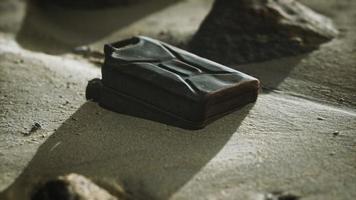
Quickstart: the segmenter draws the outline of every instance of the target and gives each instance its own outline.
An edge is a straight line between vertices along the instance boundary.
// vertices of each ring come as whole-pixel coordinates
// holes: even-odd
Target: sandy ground
[[[86,44],[99,51],[104,43],[137,34],[147,35],[175,44],[183,44],[196,30],[199,24],[209,10],[212,1],[197,0],[179,1],[161,1],[155,4],[146,3],[124,9],[119,7],[105,10],[78,11],[50,8],[43,10],[19,0],[5,0],[0,2],[0,189],[0,199],[27,199],[37,181],[68,173],[76,172],[97,180],[122,184],[137,199],[267,199],[268,194],[279,191],[296,195],[304,199],[353,199],[356,194],[356,1],[322,0],[303,1],[315,9],[331,17],[340,29],[341,35],[318,50],[305,55],[234,67],[261,79],[264,89],[257,102],[231,114],[198,131],[189,131],[149,121],[111,112],[85,100],[84,93],[87,81],[94,77],[100,77],[100,68],[83,57],[71,53],[74,47]],[[29,135],[32,124],[41,123],[42,128]]]

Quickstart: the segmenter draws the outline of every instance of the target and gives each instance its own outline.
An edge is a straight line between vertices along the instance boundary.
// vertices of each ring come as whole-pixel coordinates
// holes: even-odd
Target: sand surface
[[[100,77],[100,68],[86,58],[72,53],[72,49],[83,44],[100,51],[103,44],[138,34],[151,36],[178,45],[184,44],[198,28],[199,24],[209,10],[212,1],[198,0],[174,1],[148,1],[142,4],[125,8],[115,7],[104,10],[73,11],[56,8],[42,9],[20,0],[5,0],[0,3],[0,200],[27,199],[37,181],[60,175],[75,172],[97,180],[122,184],[136,199],[265,199],[269,194],[278,191],[299,196],[303,199],[353,199],[356,195],[356,18],[356,2],[351,0],[312,0],[303,2],[320,12],[332,18],[342,32],[336,39],[321,46],[320,49],[305,55],[233,67],[262,79],[263,90],[256,103],[247,106],[225,117],[198,131],[189,131],[108,111],[91,102],[86,102],[84,96],[87,81],[95,77]],[[30,129],[36,121],[42,128],[30,134]]]

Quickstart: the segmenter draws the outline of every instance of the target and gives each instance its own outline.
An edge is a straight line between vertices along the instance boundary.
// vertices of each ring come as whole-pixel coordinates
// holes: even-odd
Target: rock
[[[28,136],[40,129],[43,127],[37,122],[35,122],[32,126],[29,132],[23,133],[24,136]]]
[[[73,53],[83,56],[83,57],[88,59],[90,62],[99,66],[100,66],[103,64],[104,60],[104,56],[103,52],[91,49],[89,46],[85,45],[84,46],[80,46],[73,49]]]
[[[236,64],[260,61],[281,57],[295,55],[307,52],[318,48],[320,44],[324,43],[332,39],[339,33],[330,19],[317,13],[304,5],[294,0],[216,0],[211,11],[203,22],[187,48],[194,53],[225,64]]]
[[[70,174],[65,176],[61,176],[53,180],[48,181],[40,187],[35,192],[31,198],[33,200],[94,200],[98,199],[103,200],[118,200],[118,198],[110,194],[109,192],[95,184],[95,183],[83,176],[76,174]]]
[[[274,192],[265,194],[265,196],[264,200],[298,200],[301,198],[297,195],[292,194],[288,193],[282,192],[277,191],[279,192]]]
[[[335,131],[331,134],[333,134],[333,136],[338,136],[339,135],[339,131]]]

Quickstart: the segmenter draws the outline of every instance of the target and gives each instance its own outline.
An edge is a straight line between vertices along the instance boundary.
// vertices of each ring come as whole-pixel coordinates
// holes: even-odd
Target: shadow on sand
[[[257,78],[261,81],[263,92],[267,93],[274,90],[278,89],[280,85],[286,78],[290,77],[290,74],[293,70],[303,59],[308,57],[309,54],[304,54],[296,56],[281,58],[268,61],[250,64],[246,64],[234,67],[231,67],[248,74]]]
[[[183,186],[209,162],[224,146],[231,136],[235,133],[253,105],[251,104],[222,118],[209,125],[205,129],[194,131],[185,130],[150,121],[114,113],[103,109],[91,102],[86,102],[71,117],[64,122],[59,129],[44,142],[26,168],[10,187],[2,193],[2,199],[28,199],[34,187],[38,182],[60,175],[71,173],[78,173],[97,180],[104,179],[110,179],[122,184],[136,199],[167,199]]]
[[[44,52],[51,54],[61,54],[69,51],[78,46],[87,45],[99,40],[112,33],[118,31],[127,26],[149,15],[165,8],[170,5],[178,2],[178,0],[156,0],[142,1],[133,4],[96,9],[74,9],[57,6],[42,6],[35,0],[28,0],[26,15],[23,21],[21,29],[17,34],[16,39],[21,46],[30,50]]]

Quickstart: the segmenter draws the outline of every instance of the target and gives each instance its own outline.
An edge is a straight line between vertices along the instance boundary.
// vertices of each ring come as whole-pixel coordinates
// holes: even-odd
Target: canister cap
[[[98,102],[100,98],[102,89],[103,87],[103,83],[102,85],[101,79],[96,78],[89,81],[87,86],[86,89],[86,98],[87,100],[91,100],[97,102]]]

